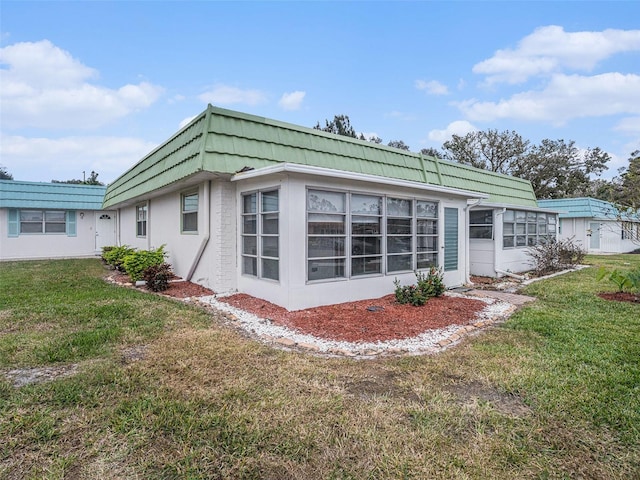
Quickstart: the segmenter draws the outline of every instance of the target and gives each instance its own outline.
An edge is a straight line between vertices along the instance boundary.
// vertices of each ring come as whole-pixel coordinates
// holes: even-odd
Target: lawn
[[[171,299],[109,284],[102,279],[106,272],[97,259],[0,263],[0,372],[32,367],[73,368],[73,374],[47,382],[15,387],[6,375],[0,376],[0,478],[97,478],[416,479],[469,479],[556,478],[621,479],[640,477],[640,305],[602,300],[595,293],[616,290],[612,283],[596,282],[596,267],[531,284],[524,292],[539,300],[522,308],[505,323],[464,340],[461,344],[437,355],[361,360],[322,357],[273,349],[236,332],[209,311]],[[628,269],[640,267],[640,255],[588,256],[589,264]]]

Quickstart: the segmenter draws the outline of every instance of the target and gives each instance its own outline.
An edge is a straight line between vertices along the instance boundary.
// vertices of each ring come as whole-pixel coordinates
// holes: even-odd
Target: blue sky
[[[572,140],[582,149],[600,147],[613,157],[606,179],[612,177],[640,144],[640,2],[492,2],[486,1],[306,2],[104,1],[1,1],[0,10],[0,162],[17,180],[46,181],[79,178],[95,169],[103,182],[110,182],[177,131],[189,119],[203,111],[209,104],[310,127],[337,114],[347,114],[358,132],[381,137],[384,141],[403,140],[414,152],[426,147],[438,148],[452,135],[487,129],[514,130],[535,144],[545,138]]]

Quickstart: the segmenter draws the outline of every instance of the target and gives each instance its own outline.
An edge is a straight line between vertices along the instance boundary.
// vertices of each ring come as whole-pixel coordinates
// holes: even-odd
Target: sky
[[[440,149],[445,140],[477,130],[515,131],[534,145],[545,139],[572,141],[581,149],[600,148],[613,157],[603,178],[612,178],[640,145],[640,1],[495,2],[489,1],[265,1],[261,2],[167,1],[0,1],[0,163],[16,180],[39,181],[82,179],[96,171],[101,182],[110,183],[211,104],[221,107],[308,127],[344,113],[357,132],[380,137],[384,143],[402,139],[414,152],[426,147]]]

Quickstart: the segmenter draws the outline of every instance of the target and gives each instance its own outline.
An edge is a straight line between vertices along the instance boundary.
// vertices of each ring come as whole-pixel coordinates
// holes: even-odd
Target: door
[[[103,212],[96,212],[95,219],[95,249],[97,253],[101,253],[103,247],[116,245],[116,211],[105,211]]]
[[[449,287],[461,286],[464,282],[464,262],[459,259],[460,251],[460,239],[459,232],[461,228],[460,223],[461,220],[458,208],[448,207],[444,207],[444,240],[443,244],[444,256],[443,260],[444,280],[445,284]]]
[[[589,222],[590,238],[590,242],[589,249],[600,250],[600,222]]]

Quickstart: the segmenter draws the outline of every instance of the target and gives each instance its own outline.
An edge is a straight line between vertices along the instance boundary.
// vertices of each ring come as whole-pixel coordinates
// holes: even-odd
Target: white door
[[[590,222],[589,226],[590,228],[590,249],[596,250],[600,250],[600,222]]]
[[[465,237],[459,233],[464,231],[464,217],[460,213],[459,208],[445,206],[443,210],[444,215],[443,222],[444,228],[443,243],[442,247],[443,251],[443,258],[444,282],[449,287],[455,287],[463,284],[465,279],[464,271],[465,259],[461,257],[462,245],[464,245]]]
[[[96,221],[95,230],[95,249],[97,253],[101,253],[103,247],[116,245],[116,211],[104,211],[102,212],[96,212],[95,221]]]

